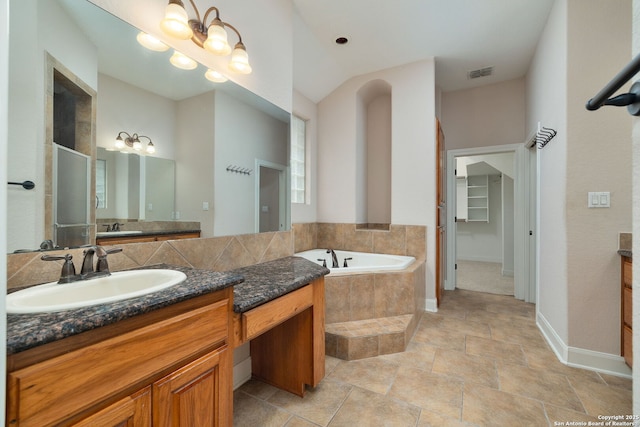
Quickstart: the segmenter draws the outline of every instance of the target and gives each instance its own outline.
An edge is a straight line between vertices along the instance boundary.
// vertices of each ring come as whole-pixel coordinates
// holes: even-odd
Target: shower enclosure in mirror
[[[82,152],[91,157],[91,173],[87,183],[91,189],[89,241],[95,243],[96,222],[103,218],[122,218],[141,221],[175,220],[200,222],[202,237],[242,234],[260,232],[255,219],[260,216],[258,173],[242,176],[225,171],[230,164],[253,170],[257,160],[284,166],[288,180],[289,113],[231,82],[216,84],[203,78],[204,65],[189,72],[171,66],[168,59],[172,52],[151,52],[136,42],[137,29],[85,0],[10,0],[9,105],[9,146],[8,177],[10,181],[34,180],[37,188],[28,192],[10,188],[8,194],[8,251],[39,248],[42,241],[53,236],[53,215],[49,207],[53,177],[51,154],[47,151],[53,139],[50,129],[50,111],[43,101],[49,88],[45,63],[49,57],[95,92],[95,123],[83,128],[89,134],[93,152]],[[119,131],[149,135],[157,150],[155,154],[144,158],[146,167],[159,158],[173,163],[173,190],[164,183],[157,192],[149,183],[172,179],[159,172],[151,181],[145,179],[127,189],[127,208],[114,203],[125,195],[111,196],[109,180],[104,188],[96,187],[96,147],[111,148]],[[289,191],[285,191],[284,213],[279,213],[278,227],[285,230],[290,227]],[[73,180],[87,179],[74,173]],[[147,174],[152,173],[154,167],[147,167]],[[109,176],[108,167],[101,172]]]

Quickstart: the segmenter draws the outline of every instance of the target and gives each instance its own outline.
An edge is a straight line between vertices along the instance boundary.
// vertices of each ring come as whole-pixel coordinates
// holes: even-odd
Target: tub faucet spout
[[[331,249],[327,249],[327,251],[326,252],[331,254],[332,258],[332,268],[339,268],[339,265],[337,257],[335,252]]]

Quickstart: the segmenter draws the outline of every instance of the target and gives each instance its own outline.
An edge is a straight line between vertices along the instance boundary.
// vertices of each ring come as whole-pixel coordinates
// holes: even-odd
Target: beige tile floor
[[[234,427],[359,426],[555,426],[555,422],[582,421],[598,421],[598,415],[625,415],[631,413],[632,401],[631,380],[569,367],[559,362],[546,343],[534,323],[535,307],[510,297],[469,291],[446,291],[438,313],[425,313],[406,352],[352,361],[327,358],[325,379],[302,398],[252,380],[234,392]]]

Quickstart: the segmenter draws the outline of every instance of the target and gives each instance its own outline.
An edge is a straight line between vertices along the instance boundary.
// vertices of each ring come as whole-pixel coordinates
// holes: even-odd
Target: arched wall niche
[[[392,88],[390,84],[384,80],[376,79],[365,84],[357,91],[356,172],[356,215],[359,228],[388,229],[391,219],[391,164]]]

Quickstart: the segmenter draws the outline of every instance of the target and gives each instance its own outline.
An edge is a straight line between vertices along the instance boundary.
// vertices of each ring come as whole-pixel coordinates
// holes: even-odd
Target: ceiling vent
[[[493,74],[493,68],[492,66],[490,67],[486,67],[479,69],[468,71],[467,75],[468,79],[473,79],[490,76]]]

